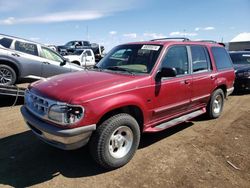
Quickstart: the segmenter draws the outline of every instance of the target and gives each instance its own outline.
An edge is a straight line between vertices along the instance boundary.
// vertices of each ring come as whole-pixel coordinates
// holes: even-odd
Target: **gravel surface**
[[[50,146],[37,139],[26,126],[20,113],[20,108],[23,101],[19,99],[17,104],[13,108],[12,106],[15,100],[13,97],[4,97],[0,96],[0,187],[26,187],[30,186],[39,187],[85,187],[89,188],[124,187],[132,188],[143,187],[212,187],[250,187],[250,98],[250,94],[230,96],[225,104],[223,114],[219,119],[213,120],[207,120],[205,116],[199,117],[191,121],[176,126],[160,133],[148,134],[143,135],[141,140],[140,147],[132,160],[125,166],[119,169],[112,171],[105,171],[95,164],[91,158],[86,147],[73,151],[63,151]]]

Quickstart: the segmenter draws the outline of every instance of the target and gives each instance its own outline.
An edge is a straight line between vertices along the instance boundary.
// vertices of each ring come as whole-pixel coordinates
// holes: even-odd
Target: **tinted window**
[[[192,62],[193,71],[194,73],[197,72],[202,72],[210,70],[210,63],[208,57],[207,52],[205,48],[201,46],[191,46]]]
[[[177,75],[183,75],[188,74],[189,71],[187,50],[186,46],[175,46],[173,47],[172,47],[168,50],[166,55],[162,63],[162,67],[173,68],[175,68],[177,72]]]
[[[212,47],[212,51],[216,65],[217,69],[220,70],[230,68],[232,67],[232,63],[230,57],[227,52],[224,48],[216,47]]]
[[[51,60],[59,62],[63,62],[63,59],[57,54],[53,51],[47,48],[42,47],[41,57]]]
[[[85,41],[83,43],[84,46],[89,46],[89,42]]]
[[[91,52],[88,50],[86,52],[87,56],[92,56]]]
[[[9,48],[13,40],[8,38],[4,38],[0,39],[0,45],[1,45],[6,48]]]
[[[161,51],[162,47],[161,45],[131,44],[127,45],[124,45],[118,46],[111,50],[100,62],[97,66],[103,69],[110,69],[114,70],[115,69],[121,73],[122,69],[134,73],[150,73],[155,64],[156,61]]]
[[[250,64],[250,53],[230,53],[230,54],[233,64]]]
[[[34,55],[36,55],[37,57],[38,53],[37,46],[35,44],[29,43],[18,41],[16,41],[15,44],[15,50],[29,54]]]

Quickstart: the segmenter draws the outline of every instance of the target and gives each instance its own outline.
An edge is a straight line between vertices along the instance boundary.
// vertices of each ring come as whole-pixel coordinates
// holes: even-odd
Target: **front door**
[[[162,78],[161,81],[156,81],[155,88],[154,108],[153,113],[153,117],[154,121],[159,121],[166,120],[186,111],[190,103],[191,94],[192,78],[190,74],[189,62],[188,58],[187,47],[185,46],[171,46],[168,50],[164,58],[163,59],[161,67],[175,68],[177,73],[177,77],[166,78]]]
[[[66,63],[65,65],[60,64],[65,60],[49,48],[41,47],[41,60],[43,64],[42,69],[42,77],[48,77],[64,73],[72,71],[70,65]]]

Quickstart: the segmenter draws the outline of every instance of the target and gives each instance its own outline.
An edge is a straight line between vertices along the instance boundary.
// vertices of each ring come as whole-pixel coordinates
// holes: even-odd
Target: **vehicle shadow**
[[[0,107],[5,107],[16,106],[24,104],[24,98],[19,96],[18,97],[14,96],[4,96],[0,95]]]
[[[31,131],[27,131],[25,132],[0,139],[0,146],[1,150],[0,159],[0,184],[5,185],[16,187],[26,187],[38,184],[44,182],[48,181],[61,174],[66,177],[72,178],[79,177],[86,177],[95,175],[100,174],[105,172],[105,170],[101,169],[91,158],[88,151],[88,147],[84,147],[78,150],[70,151],[65,151],[54,148],[44,143],[35,137]]]
[[[193,123],[191,122],[185,122],[180,124],[167,129],[159,132],[151,133],[147,133],[142,135],[141,140],[139,147],[139,149],[141,149],[149,146],[157,142],[170,136],[187,128],[193,125]]]
[[[1,150],[0,159],[0,184],[16,187],[26,187],[42,183],[48,181],[61,174],[62,175],[69,178],[86,177],[92,176],[104,173],[108,172],[107,171],[98,166],[93,160],[89,154],[87,146],[77,150],[67,151],[59,150],[44,143],[35,137],[31,131],[28,131],[0,139],[0,146]],[[189,122],[181,124],[158,133],[150,134],[144,134],[142,137],[139,149],[146,147],[187,128],[194,123]]]
[[[246,95],[250,94],[250,91],[234,91],[232,94],[232,96],[239,96]]]

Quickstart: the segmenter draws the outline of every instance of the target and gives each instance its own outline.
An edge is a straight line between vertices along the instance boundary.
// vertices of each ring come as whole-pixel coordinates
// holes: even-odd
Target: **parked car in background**
[[[236,77],[235,82],[235,90],[238,91],[250,90],[250,51],[231,51],[230,54],[230,56],[234,65]]]
[[[83,49],[91,49],[93,52],[95,57],[95,61],[98,62],[103,58],[103,53],[105,49],[104,46],[102,46],[96,43],[90,43],[89,41],[75,40],[76,41],[71,41],[66,43],[66,44],[61,46],[57,46],[56,48],[59,53],[64,56],[66,55],[70,55],[76,51],[76,50]]]
[[[79,66],[75,65],[68,62],[61,55],[42,44],[11,36],[1,34],[0,37],[0,84],[5,85],[13,85],[19,80],[23,78],[34,78],[36,79],[45,78],[59,74],[75,71],[84,70]]]
[[[39,81],[30,85],[25,95],[25,105],[21,107],[21,112],[27,124],[36,136],[52,146],[67,150],[78,149],[89,142],[90,152],[94,159],[103,167],[109,169],[114,169],[122,166],[129,162],[135,153],[139,145],[141,134],[145,132],[158,132],[205,113],[211,118],[218,118],[222,112],[225,98],[234,91],[233,85],[235,77],[233,66],[230,58],[224,47],[216,43],[196,42],[185,39],[181,40],[173,39],[158,39],[158,40],[124,44],[114,48],[90,71],[71,73],[64,76],[57,76],[45,81]]]
[[[74,41],[70,41],[65,44],[66,45],[57,46],[57,48],[58,52],[62,55],[67,55],[74,52],[77,49],[91,48],[91,45],[89,41],[76,40]]]
[[[63,56],[67,59],[72,63],[76,64],[80,66],[85,67],[94,66],[96,64],[95,61],[95,57],[93,51],[90,49],[80,49],[76,50],[70,55]]]

